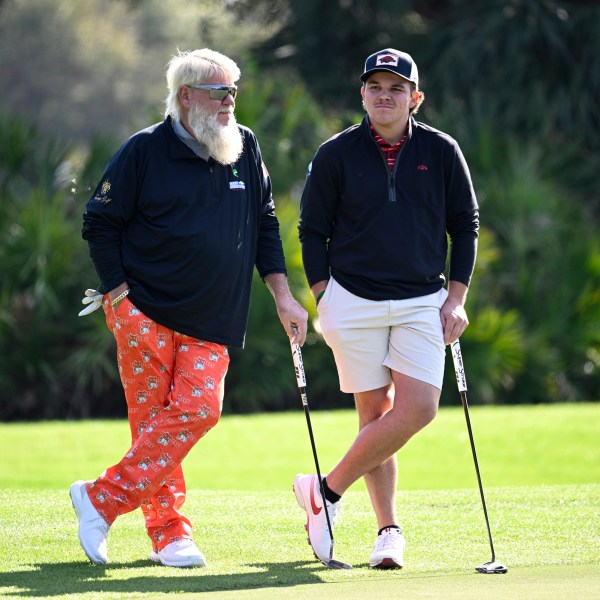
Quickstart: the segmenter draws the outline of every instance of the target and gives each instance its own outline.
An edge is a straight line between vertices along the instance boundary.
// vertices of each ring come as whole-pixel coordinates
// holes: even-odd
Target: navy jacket
[[[371,134],[366,115],[363,122],[338,134],[320,146],[310,166],[302,196],[299,230],[305,271],[310,286],[331,276],[352,294],[371,300],[391,300],[411,298],[436,292],[444,285],[448,246],[447,233],[451,241],[450,279],[469,285],[475,262],[478,230],[478,208],[468,168],[458,145],[450,136],[410,118],[408,135],[398,154],[393,172],[388,168],[384,154]]]
[[[240,126],[244,141],[244,153],[234,165],[224,166],[212,160],[202,160],[178,138],[169,118],[130,137],[110,161],[100,183],[88,202],[84,216],[83,236],[88,242],[91,257],[101,281],[98,291],[107,292],[126,280],[130,287],[130,299],[136,307],[153,320],[171,329],[200,339],[239,347],[243,347],[247,323],[253,270],[255,264],[261,277],[277,272],[286,272],[283,251],[271,191],[271,183],[263,164],[257,140],[249,129]]]

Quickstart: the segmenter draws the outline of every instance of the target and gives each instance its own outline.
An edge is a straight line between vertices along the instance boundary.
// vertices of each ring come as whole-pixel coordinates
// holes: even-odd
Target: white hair
[[[178,94],[181,85],[203,83],[213,76],[222,76],[226,78],[231,78],[235,83],[241,76],[240,70],[235,62],[226,56],[210,49],[206,48],[187,52],[179,52],[169,60],[166,74],[168,90],[168,94],[165,100],[165,117],[170,116],[175,120],[180,121],[180,113],[181,107]]]

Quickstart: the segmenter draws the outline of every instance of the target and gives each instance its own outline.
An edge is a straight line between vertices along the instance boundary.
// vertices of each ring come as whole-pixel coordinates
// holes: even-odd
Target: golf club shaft
[[[325,514],[331,541],[333,549],[334,540],[333,536],[333,532],[328,511],[326,508],[326,502],[322,478],[317,455],[316,447],[311,422],[306,389],[306,380],[304,367],[300,345],[292,341],[291,346],[297,382],[304,410],[316,469],[318,479],[325,510]]]
[[[495,562],[495,553],[484,493],[473,434],[471,424],[468,407],[466,378],[460,345],[457,339],[451,346],[452,355],[456,376],[459,391],[467,425],[468,433],[474,462],[478,483],[483,508],[488,534],[491,552],[492,554],[491,562]]]

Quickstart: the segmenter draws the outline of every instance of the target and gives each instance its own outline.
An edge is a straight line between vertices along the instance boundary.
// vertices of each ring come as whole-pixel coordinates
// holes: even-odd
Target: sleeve
[[[478,205],[469,170],[464,157],[458,145],[454,142],[446,166],[446,225],[448,234],[450,238],[450,260],[449,279],[461,282],[468,286],[470,283],[476,260],[479,219]]]
[[[304,269],[310,287],[320,281],[329,279],[330,275],[328,252],[328,244],[331,237],[340,191],[339,183],[340,179],[338,171],[328,152],[321,146],[309,166],[301,200],[299,231]]]
[[[262,159],[261,151],[256,138],[252,135],[253,142],[252,147],[253,159],[256,164],[256,171],[259,181],[259,186],[261,197],[261,208],[259,225],[255,266],[262,280],[271,273],[287,273],[278,220],[275,213],[275,205],[272,194],[272,185],[268,171]]]
[[[99,292],[106,293],[127,279],[121,260],[121,233],[135,210],[138,172],[133,144],[126,142],[113,157],[107,166],[100,182],[87,203],[83,218],[82,236],[88,243],[90,256],[100,280]]]

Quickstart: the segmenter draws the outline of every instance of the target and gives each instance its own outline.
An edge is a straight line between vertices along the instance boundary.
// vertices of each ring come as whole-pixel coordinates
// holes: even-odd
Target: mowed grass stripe
[[[154,566],[148,559],[149,545],[139,512],[123,516],[111,529],[109,540],[110,565],[101,568],[87,563],[77,541],[76,522],[66,491],[4,490],[0,492],[0,594],[5,598],[13,595],[94,598],[153,597],[157,594],[262,589],[266,592],[290,586],[313,584],[349,584],[348,594],[354,589],[351,583],[371,582],[376,593],[379,581],[403,583],[405,579],[472,575],[473,585],[504,586],[494,579],[502,577],[475,575],[474,567],[490,559],[490,554],[479,498],[474,490],[422,491],[402,492],[398,498],[408,543],[405,570],[383,574],[368,568],[368,558],[375,534],[367,492],[348,492],[336,538],[337,555],[355,566],[351,572],[327,570],[311,556],[303,528],[303,517],[291,492],[190,491],[186,510],[195,525],[195,538],[208,558],[208,568],[199,570],[180,570]],[[600,546],[598,515],[600,506],[600,485],[494,488],[488,493],[497,556],[514,571],[545,566],[560,579],[571,565],[589,565],[587,572],[596,573]]]
[[[600,404],[589,403],[534,406],[489,407],[472,406],[470,412],[484,487],[576,484],[600,482]],[[212,490],[287,490],[296,472],[315,472],[304,414],[299,412],[243,416],[224,416],[219,425],[196,445],[184,462],[187,483],[192,488]],[[11,460],[0,461],[0,488],[29,488],[64,489],[75,479],[92,478],[119,460],[130,445],[129,427],[125,420],[107,421],[55,422],[0,424],[0,452]],[[399,490],[438,489],[460,489],[477,485],[464,417],[461,407],[443,407],[435,421],[411,440],[399,454],[400,472]],[[321,412],[313,409],[311,416],[321,468],[325,473],[340,458],[354,438],[357,429],[355,412],[346,410]],[[359,480],[352,489],[356,491],[365,490],[364,484]]]

